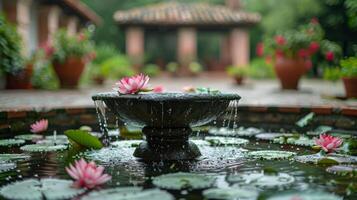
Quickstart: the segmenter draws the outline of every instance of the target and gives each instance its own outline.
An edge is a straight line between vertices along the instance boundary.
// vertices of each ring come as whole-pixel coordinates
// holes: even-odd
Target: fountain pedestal
[[[192,131],[190,127],[182,128],[161,128],[143,127],[143,133],[146,137],[146,141],[142,142],[136,149],[134,153],[134,156],[144,160],[149,160],[153,161],[160,160],[191,160],[201,156],[201,154],[198,148],[194,143],[189,141],[189,136]]]

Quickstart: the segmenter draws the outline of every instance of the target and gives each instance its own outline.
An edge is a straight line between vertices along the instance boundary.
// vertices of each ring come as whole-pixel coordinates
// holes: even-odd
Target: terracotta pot
[[[31,79],[33,72],[33,66],[32,64],[28,64],[24,70],[18,74],[14,75],[8,74],[6,76],[6,84],[5,88],[8,89],[32,89]]]
[[[57,76],[59,79],[61,88],[77,88],[80,77],[84,69],[86,62],[85,64],[85,59],[81,58],[73,57],[69,57],[63,63],[57,62],[53,62],[54,70],[56,72]]]
[[[343,77],[342,79],[343,81],[346,93],[346,97],[351,98],[357,98],[357,77]]]
[[[275,70],[276,74],[279,79],[280,80],[282,89],[288,89],[297,90],[298,88],[299,81],[302,75],[306,73],[308,71],[307,60],[306,60],[299,58],[290,58],[280,57],[282,58],[277,58],[275,62]]]
[[[240,76],[236,76],[235,78],[234,76],[234,79],[237,85],[242,85],[243,83],[244,77]]]

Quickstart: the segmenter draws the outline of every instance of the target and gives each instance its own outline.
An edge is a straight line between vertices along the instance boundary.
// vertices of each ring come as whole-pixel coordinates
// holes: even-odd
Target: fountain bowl
[[[222,93],[214,94],[188,93],[160,93],[138,94],[126,94],[124,95],[113,92],[108,93],[102,93],[92,96],[93,101],[103,101],[110,111],[121,120],[131,125],[143,128],[143,133],[146,137],[146,141],[140,144],[134,153],[134,156],[147,160],[182,160],[198,158],[201,155],[197,146],[190,142],[188,138],[192,131],[191,127],[201,126],[214,120],[219,116],[225,113],[231,101],[239,101],[240,95],[231,93],[229,94]]]

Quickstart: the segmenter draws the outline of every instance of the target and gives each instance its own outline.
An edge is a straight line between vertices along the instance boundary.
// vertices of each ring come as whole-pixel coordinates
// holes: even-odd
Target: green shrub
[[[228,66],[226,69],[226,71],[229,76],[236,77],[244,77],[248,75],[248,66]]]
[[[172,73],[178,72],[177,71],[179,67],[178,63],[174,62],[171,62],[166,65],[166,70]]]
[[[143,73],[151,77],[152,77],[156,76],[160,74],[160,70],[161,71],[159,66],[155,64],[149,64],[145,66],[144,65],[143,72]]]
[[[201,72],[203,69],[202,65],[200,63],[196,62],[192,62],[189,64],[189,68],[190,72],[194,73],[192,74],[197,74]]]
[[[24,68],[23,59],[21,55],[21,38],[14,27],[7,22],[4,17],[0,15],[0,74],[4,74],[6,73],[15,75],[16,74],[20,72]]]
[[[252,60],[249,66],[249,69],[248,76],[252,78],[262,79],[265,78],[274,78],[275,76],[274,70],[272,64],[267,64],[267,62],[262,58],[257,58],[253,60]]]
[[[117,55],[113,57],[108,59],[101,64],[100,67],[100,74],[106,77],[114,79],[119,79],[125,76],[130,76],[134,74],[134,70],[132,69],[131,64],[129,60],[126,56],[122,55]]]
[[[53,68],[49,62],[44,60],[37,60],[34,64],[34,70],[32,78],[32,84],[35,88],[42,89],[48,89],[50,90],[59,88],[59,83],[54,71]]]
[[[349,57],[349,58],[341,60],[340,63],[341,67],[341,73],[342,77],[357,77],[357,57]]]
[[[336,81],[340,79],[341,77],[341,72],[339,68],[338,67],[334,67],[334,68],[329,67],[324,69],[323,78],[327,80],[334,81]]]
[[[96,56],[94,60],[91,62],[97,65],[99,65],[108,59],[113,57],[119,54],[118,50],[114,47],[116,46],[105,44],[100,44],[95,47]]]

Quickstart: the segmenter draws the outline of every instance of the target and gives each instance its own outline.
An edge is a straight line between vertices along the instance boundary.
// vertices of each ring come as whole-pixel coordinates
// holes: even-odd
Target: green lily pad
[[[211,143],[212,146],[220,146],[237,145],[244,145],[250,142],[248,141],[250,140],[242,139],[243,138],[228,137],[210,136],[206,137],[205,136],[205,140]]]
[[[101,149],[103,146],[99,139],[91,135],[88,131],[78,130],[68,130],[64,132],[66,133],[65,134],[69,139],[77,144],[82,147],[96,149]]]
[[[332,127],[328,126],[321,125],[323,126],[318,126],[315,130],[311,131],[309,131],[305,134],[309,135],[314,136],[319,136],[319,135],[331,130],[332,130]]]
[[[59,135],[53,136],[55,135],[51,135],[44,137],[49,140],[54,140],[55,136],[56,138],[56,140],[68,140],[67,136],[65,135]]]
[[[198,146],[210,146],[211,143],[207,142],[209,141],[199,139],[195,139],[193,140],[189,140]]]
[[[268,200],[311,200],[342,200],[343,198],[331,193],[329,193],[317,190],[318,191],[315,190],[311,191],[306,191],[302,192],[300,191],[296,192],[282,193],[284,194],[279,193],[267,199]]]
[[[244,184],[251,185],[258,187],[266,188],[281,187],[290,185],[294,183],[296,179],[292,176],[286,173],[269,174],[256,172],[256,173],[243,174],[231,175],[227,177],[227,181],[232,183],[236,183],[240,185]]]
[[[285,151],[271,150],[263,150],[259,151],[255,151],[249,152],[247,154],[248,157],[256,159],[271,160],[284,159],[288,159],[296,155],[296,153],[294,152]]]
[[[34,179],[29,179],[17,182],[12,183],[5,186],[0,189],[0,194],[4,197],[8,199],[25,200],[40,200],[44,197],[51,200],[58,199],[65,199],[72,198],[86,191],[82,189],[77,189],[72,187],[73,182],[68,180],[54,179],[49,179],[45,178],[40,180]]]
[[[252,188],[239,188],[231,187],[229,188],[216,188],[208,189],[203,191],[203,196],[207,199],[226,200],[240,199],[249,200],[256,200],[258,197],[259,193],[256,189]]]
[[[24,135],[19,135],[15,136],[15,139],[27,140],[31,141],[35,140],[39,140],[43,138],[43,137],[42,135],[34,134],[22,134]]]
[[[55,145],[37,144],[33,144],[29,145],[26,145],[19,148],[24,151],[35,152],[44,152],[59,151],[67,149],[67,146],[65,145]]]
[[[1,140],[0,141],[0,146],[18,146],[25,143],[25,140],[19,139],[3,139]]]
[[[293,137],[294,135],[295,134],[287,133],[261,133],[254,136],[257,137],[255,138],[262,140],[274,140],[275,138],[284,137]]]
[[[0,173],[8,171],[16,168],[16,164],[14,163],[9,163],[1,162],[0,165]]]
[[[233,136],[237,135],[236,131],[235,130],[224,127],[220,127],[222,128],[213,128],[209,129],[208,133],[212,135],[219,136]]]
[[[186,173],[178,172],[180,173],[175,173],[162,175],[154,178],[152,183],[158,187],[171,190],[192,189],[203,189],[211,187],[215,182],[215,178],[214,178],[210,176],[197,174],[190,173]]]
[[[306,146],[311,147],[315,145],[315,141],[309,138],[305,137],[301,137],[297,139],[293,138],[289,138],[286,140],[288,144],[290,144],[300,146]]]
[[[238,129],[236,132],[238,136],[251,137],[252,137],[258,134],[262,133],[262,130],[257,128],[251,127],[250,127],[246,129]]]
[[[126,147],[126,148],[131,147],[138,147],[141,142],[142,144],[143,140],[122,140],[120,141],[112,142],[111,144],[112,146],[121,148]]]
[[[311,113],[308,114],[302,118],[298,121],[296,123],[297,126],[301,127],[301,128],[306,126],[311,122],[315,115],[312,111]]]
[[[65,139],[58,139],[54,140],[52,139],[48,139],[40,140],[36,142],[37,144],[50,145],[67,145],[69,144],[69,140],[67,138]]]
[[[340,175],[343,176],[349,175],[353,176],[357,176],[357,165],[337,165],[329,167],[326,170],[327,172]]]
[[[295,160],[303,163],[322,164],[350,164],[357,163],[357,158],[356,156],[352,156],[340,154],[332,154],[322,155],[318,153],[316,154],[309,155],[297,156],[296,155]]]
[[[0,154],[0,162],[15,161],[19,160],[23,160],[31,158],[31,156],[24,154]]]
[[[174,200],[174,197],[169,193],[168,192],[157,189],[152,189],[144,190],[140,187],[124,187],[120,188],[115,188],[102,190],[98,191],[94,191],[83,197],[82,200],[99,200],[97,199],[104,200]]]

